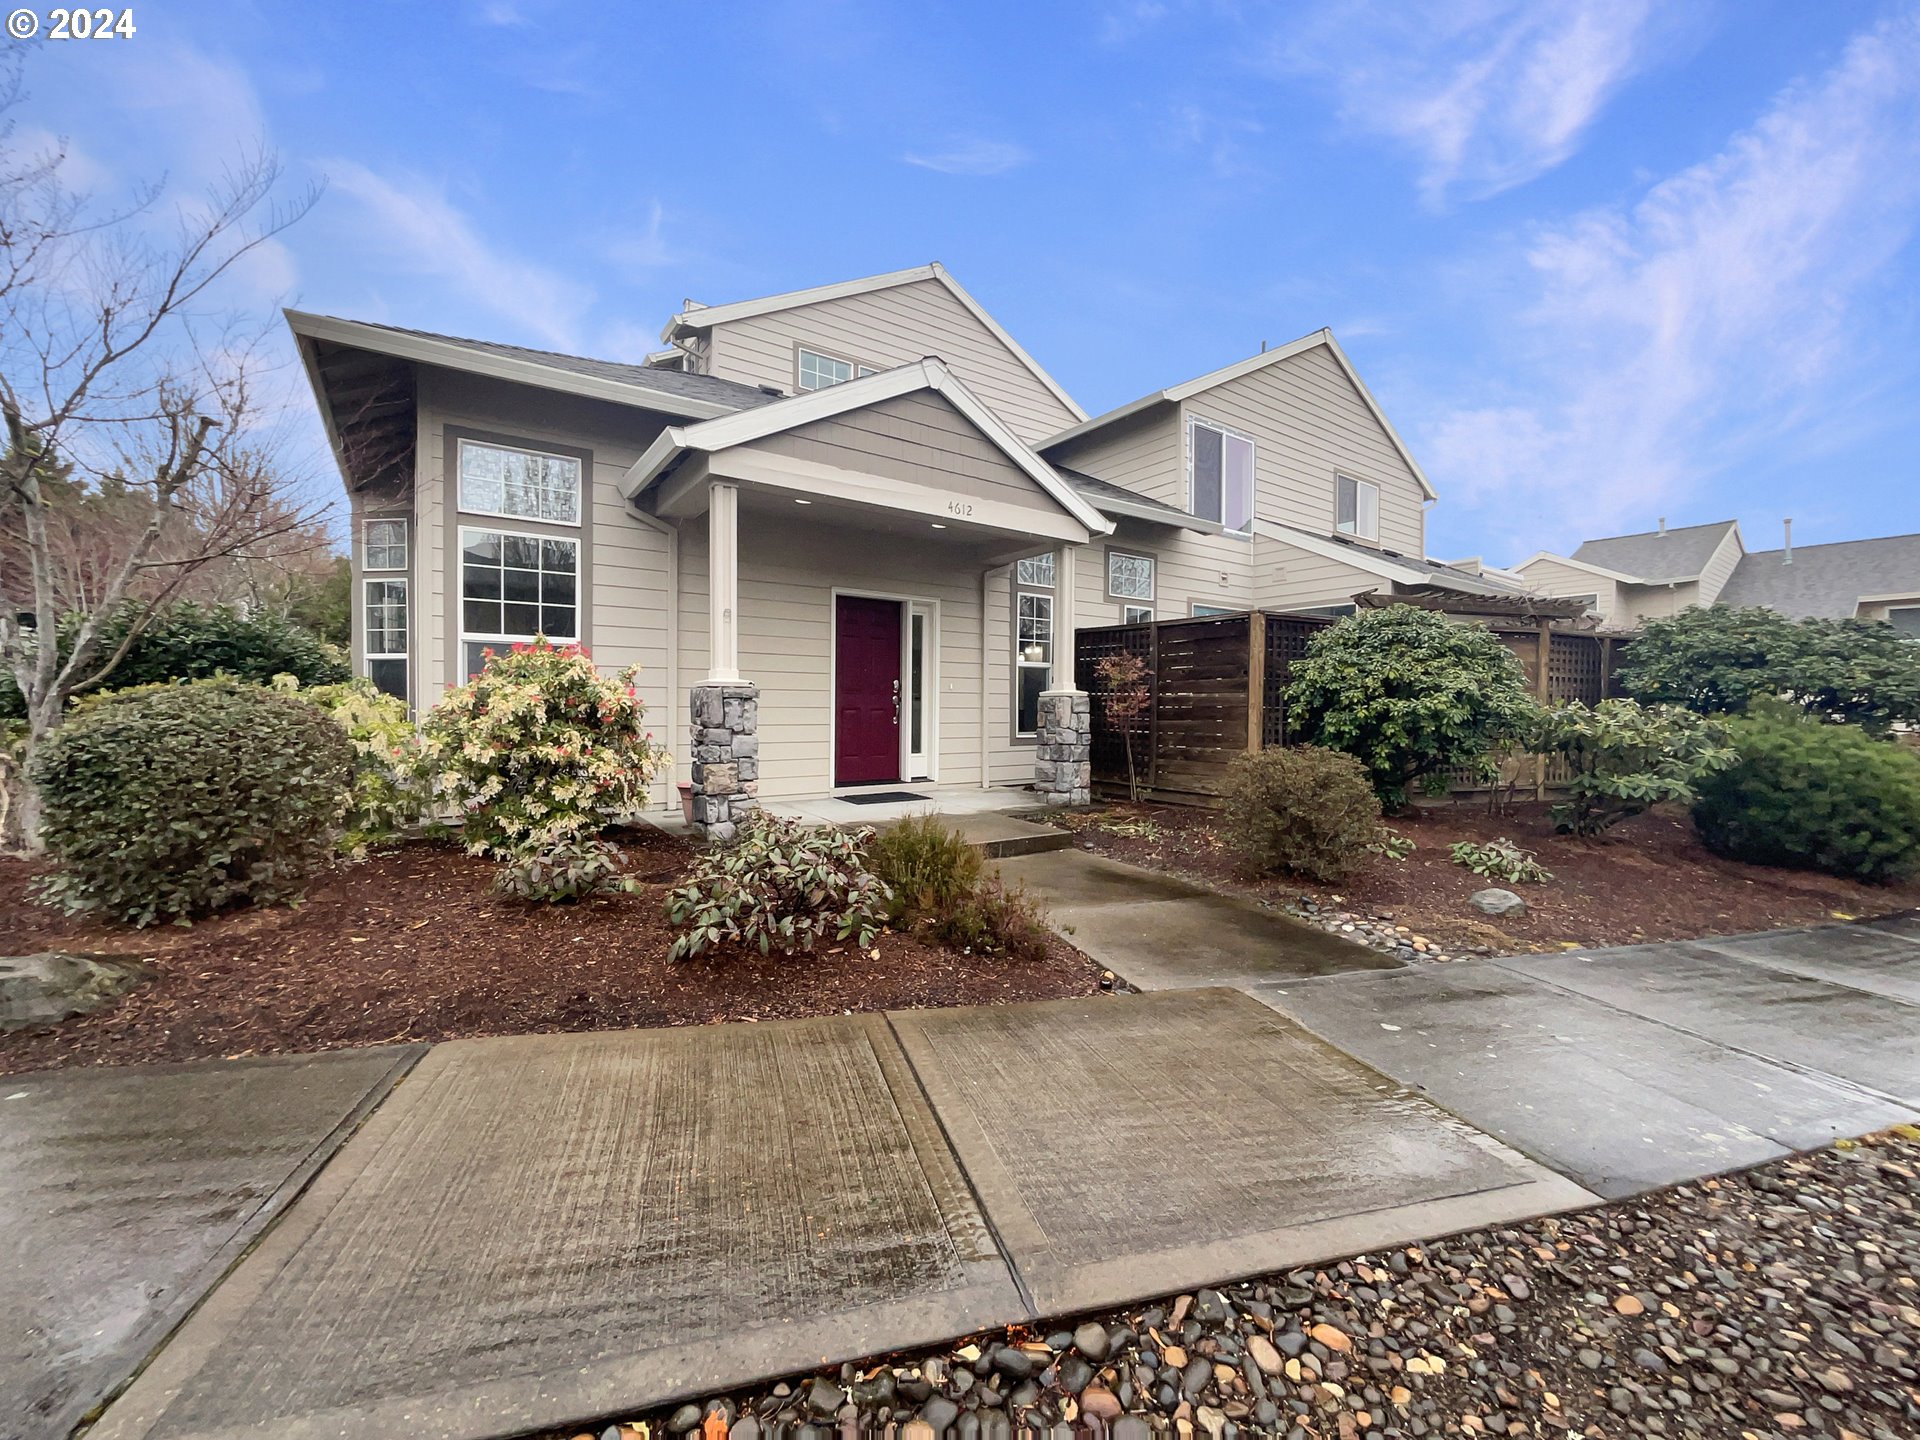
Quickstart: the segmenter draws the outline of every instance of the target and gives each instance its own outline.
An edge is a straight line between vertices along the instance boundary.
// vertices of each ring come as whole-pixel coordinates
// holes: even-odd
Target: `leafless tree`
[[[317,534],[318,511],[300,502],[275,456],[259,397],[263,328],[250,333],[218,311],[218,282],[312,207],[318,190],[276,202],[281,167],[270,153],[245,156],[203,198],[169,207],[158,183],[115,210],[67,188],[63,150],[24,153],[10,116],[23,95],[18,64],[0,74],[0,418],[6,427],[0,461],[0,529],[11,538],[0,558],[25,574],[0,576],[0,657],[24,699],[28,751],[59,724],[69,698],[108,677],[153,615],[204,572],[251,557],[272,555]],[[75,495],[112,496],[111,521],[89,529],[70,524]],[[32,795],[22,792],[12,808],[15,837],[31,842],[38,818]],[[103,622],[118,612],[130,618],[111,647],[103,642]],[[79,607],[66,644],[55,641],[64,608]]]

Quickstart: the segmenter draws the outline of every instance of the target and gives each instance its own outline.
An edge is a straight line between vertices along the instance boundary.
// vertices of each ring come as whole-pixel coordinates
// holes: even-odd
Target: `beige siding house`
[[[1424,514],[1433,490],[1326,330],[1092,418],[938,265],[737,304],[685,307],[662,332],[669,348],[639,364],[607,362],[308,314],[289,314],[352,500],[356,668],[419,708],[476,671],[486,654],[537,634],[584,645],[602,667],[642,666],[641,688],[702,823],[723,835],[741,807],[833,794],[1035,784],[1052,800],[1084,794],[1084,705],[1070,668],[1075,628],[1252,608],[1346,608],[1360,591],[1515,590],[1512,581],[1423,558]],[[679,803],[663,781],[657,803]]]

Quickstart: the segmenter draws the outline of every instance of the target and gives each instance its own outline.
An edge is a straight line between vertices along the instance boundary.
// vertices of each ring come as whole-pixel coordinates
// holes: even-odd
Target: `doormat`
[[[930,798],[925,795],[896,790],[887,790],[844,795],[836,797],[849,803],[860,805],[866,804],[899,803],[924,801]]]

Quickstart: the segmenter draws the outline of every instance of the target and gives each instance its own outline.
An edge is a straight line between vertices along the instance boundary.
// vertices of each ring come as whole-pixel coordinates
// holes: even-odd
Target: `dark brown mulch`
[[[1812,872],[1773,869],[1723,860],[1700,844],[1685,814],[1652,813],[1624,822],[1598,842],[1554,835],[1544,805],[1517,805],[1504,815],[1489,815],[1481,803],[1427,807],[1392,821],[1392,828],[1415,842],[1417,849],[1402,862],[1375,857],[1339,886],[1317,885],[1286,877],[1251,878],[1241,874],[1219,831],[1217,813],[1192,807],[1112,805],[1101,811],[1067,818],[1085,846],[1126,861],[1184,875],[1224,889],[1276,902],[1310,896],[1318,903],[1361,914],[1384,915],[1450,947],[1487,946],[1505,952],[1623,944],[1730,934],[1892,913],[1920,906],[1920,881],[1878,888]],[[1452,862],[1448,847],[1460,840],[1485,841],[1504,835],[1530,851],[1555,875],[1549,883],[1510,885],[1530,906],[1526,917],[1489,920],[1466,905],[1474,891],[1496,884]],[[1158,831],[1151,837],[1112,830],[1144,821]]]
[[[651,830],[619,836],[631,873],[648,883],[642,893],[558,906],[531,906],[491,893],[494,866],[447,845],[420,844],[327,870],[298,907],[236,912],[191,927],[110,928],[70,919],[28,897],[33,866],[0,858],[0,952],[21,954],[50,948],[148,959],[155,974],[109,1008],[53,1027],[0,1035],[0,1073],[89,1064],[125,1064],[493,1035],[678,1025],[1077,996],[1098,992],[1101,969],[1064,942],[1055,941],[1044,960],[1027,962],[962,954],[889,932],[869,954],[847,946],[795,957],[729,953],[670,964],[663,899],[692,856],[684,842]]]

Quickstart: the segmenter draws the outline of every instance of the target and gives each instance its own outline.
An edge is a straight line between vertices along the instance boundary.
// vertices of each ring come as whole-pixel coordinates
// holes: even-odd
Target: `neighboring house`
[[[642,692],[710,820],[726,821],[725,793],[791,799],[859,785],[1027,784],[1058,755],[1041,741],[1044,691],[1070,685],[1074,627],[1248,609],[1349,606],[1358,591],[1517,590],[1509,579],[1421,559],[1430,486],[1326,330],[1093,419],[938,265],[735,304],[685,307],[662,333],[671,348],[632,365],[289,312],[352,501],[356,668],[418,706],[475,671],[485,652],[540,633],[585,644],[603,666],[643,665]],[[690,755],[680,729],[690,705],[703,719]]]
[[[1737,522],[1730,521],[1668,530],[1663,521],[1656,531],[1587,541],[1569,557],[1540,552],[1511,568],[1534,593],[1586,600],[1610,628],[1633,628],[1644,620],[1672,615],[1690,605],[1764,606],[1793,617],[1883,619],[1920,636],[1920,534],[1759,551],[1746,551]]]

